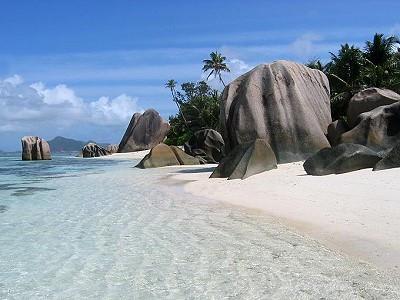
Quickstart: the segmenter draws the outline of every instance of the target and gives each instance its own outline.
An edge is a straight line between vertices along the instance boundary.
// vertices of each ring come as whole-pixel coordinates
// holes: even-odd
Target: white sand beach
[[[254,209],[259,209],[276,218],[284,224],[300,233],[305,234],[320,241],[327,246],[384,268],[400,271],[400,214],[399,187],[400,168],[377,172],[367,169],[345,174],[319,177],[306,175],[301,162],[292,163],[279,165],[278,169],[263,173],[244,180],[208,179],[211,172],[210,166],[194,167],[190,169],[172,171],[172,179],[185,183],[185,190],[195,195],[221,201]]]
[[[184,189],[193,195],[261,211],[273,217],[293,230],[311,237],[319,241],[330,248],[361,259],[382,268],[400,272],[400,203],[399,199],[400,189],[398,179],[400,175],[400,169],[392,169],[374,172],[370,169],[366,169],[344,174],[323,176],[310,176],[305,173],[302,162],[279,164],[278,169],[256,175],[244,180],[208,179],[215,165],[165,167],[169,170],[166,182],[184,184]],[[149,152],[148,150],[132,153],[119,153],[104,157],[110,159],[141,159]]]
[[[256,175],[244,180],[208,179],[215,165],[166,167],[169,171],[165,182],[183,184],[185,191],[197,196],[219,201],[252,209],[256,209],[276,218],[280,222],[295,231],[315,239],[330,248],[373,264],[379,267],[400,272],[400,203],[399,199],[400,189],[398,182],[400,175],[400,169],[391,169],[383,171],[374,172],[370,169],[366,169],[344,174],[323,176],[310,176],[305,173],[301,162],[278,165],[278,169]],[[134,153],[115,154],[102,158],[115,159],[142,159],[149,151],[142,151]]]

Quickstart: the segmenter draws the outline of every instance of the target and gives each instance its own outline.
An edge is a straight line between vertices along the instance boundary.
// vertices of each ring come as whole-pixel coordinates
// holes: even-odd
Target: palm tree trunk
[[[226,86],[223,80],[222,79],[221,74],[219,74],[219,79],[222,83],[225,89]]]
[[[171,92],[173,100],[175,103],[177,107],[180,114],[181,114],[186,127],[190,132],[190,129],[188,125],[187,121],[183,113],[179,104],[176,99],[176,95],[174,90],[175,89],[171,88]]]

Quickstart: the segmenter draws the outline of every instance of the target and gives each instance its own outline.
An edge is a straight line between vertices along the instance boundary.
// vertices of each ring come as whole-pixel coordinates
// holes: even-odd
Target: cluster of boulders
[[[211,129],[206,129],[195,132],[188,142],[184,144],[185,152],[192,156],[197,157],[202,164],[211,163],[218,163],[225,155],[225,144],[223,139],[220,133],[215,130]]]
[[[399,148],[400,138],[400,95],[390,90],[375,88],[368,88],[358,93],[352,97],[349,103],[347,113],[347,121],[342,119],[331,123],[328,127],[328,138],[333,148],[324,149],[312,156],[304,163],[304,167],[307,173],[313,175],[323,175],[344,173],[366,168],[372,168],[375,170],[381,170],[400,166]]]
[[[286,61],[279,61],[269,64],[262,64],[231,82],[224,90],[221,98],[220,121],[221,134],[214,129],[204,129],[194,133],[188,142],[184,144],[184,151],[178,147],[163,144],[170,127],[157,111],[150,109],[144,112],[134,114],[119,145],[110,145],[106,149],[94,143],[86,145],[82,150],[82,157],[97,157],[118,152],[123,153],[151,149],[150,153],[136,166],[140,168],[150,168],[176,165],[219,164],[210,178],[244,179],[256,174],[276,168],[278,163],[306,160],[303,167],[309,175],[338,174],[366,168],[378,170],[400,166],[400,95],[387,89],[369,88],[354,95],[349,102],[346,118],[332,121],[331,117],[329,80],[324,73],[297,63]],[[50,159],[50,149],[45,141],[36,137],[23,137],[23,159]]]

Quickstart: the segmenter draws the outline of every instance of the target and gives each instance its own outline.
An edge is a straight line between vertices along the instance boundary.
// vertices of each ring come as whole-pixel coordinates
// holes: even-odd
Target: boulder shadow
[[[185,169],[176,171],[176,173],[186,173],[184,174],[191,173],[202,173],[213,172],[215,168],[216,167],[208,167],[206,168],[201,168],[189,169]]]

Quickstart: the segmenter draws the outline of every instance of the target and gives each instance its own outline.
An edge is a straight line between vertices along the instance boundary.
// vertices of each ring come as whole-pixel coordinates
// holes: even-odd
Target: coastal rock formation
[[[107,150],[100,146],[94,143],[89,143],[82,148],[82,157],[85,158],[98,157],[110,155],[110,154]]]
[[[330,146],[326,136],[328,126],[331,122],[330,91],[328,78],[321,72],[293,62],[285,61],[278,61],[271,64],[262,64],[231,82],[223,92],[220,117],[223,136],[228,151],[239,145],[259,138],[266,139],[271,146],[279,162],[289,162],[303,159],[323,148]]]
[[[382,158],[379,155],[370,149],[364,146],[355,144],[341,144],[333,148],[326,148],[321,150],[304,162],[303,166],[308,175],[319,175],[338,174],[350,172],[366,168],[373,168],[377,162]]]
[[[328,128],[328,132],[327,136],[331,146],[335,146],[339,143],[341,135],[349,130],[348,125],[345,120],[341,119],[339,119],[329,124]]]
[[[347,121],[350,127],[352,128],[357,124],[358,116],[364,112],[368,112],[380,106],[389,105],[394,103],[400,101],[400,95],[390,90],[386,89],[372,88],[367,89],[363,90],[353,96],[349,102],[347,113]]]
[[[202,163],[217,163],[224,157],[225,153],[225,144],[223,139],[220,133],[214,130],[210,129],[204,129],[196,132],[192,137],[184,146],[185,152],[192,156],[199,158]]]
[[[388,169],[393,168],[399,168],[400,166],[400,141],[396,146],[391,149],[388,153],[383,156],[382,160],[381,160],[374,166],[373,170],[376,171]]]
[[[254,141],[236,146],[227,156],[223,158],[218,166],[211,175],[210,178],[245,179],[253,175],[277,168],[277,162],[276,157],[272,149],[266,140],[258,139]]]
[[[170,146],[171,149],[174,153],[180,165],[199,165],[200,163],[199,159],[196,157],[191,156],[184,152],[181,148],[174,146]]]
[[[119,145],[115,144],[110,144],[109,146],[108,144],[106,148],[105,149],[110,153],[108,154],[113,154],[118,152],[118,149]]]
[[[137,113],[134,114],[122,139],[119,145],[118,152],[122,153],[131,152],[150,149],[162,142],[165,138],[168,132],[170,127],[168,123],[162,119],[158,112],[153,109],[147,109],[143,114]]]
[[[39,137],[35,136],[25,136],[21,139],[22,147],[22,160],[51,160],[51,152],[49,144],[43,139]]]
[[[357,125],[351,130],[343,134],[340,139],[340,143],[352,143],[364,145],[378,152],[384,150],[392,149],[400,139],[400,102],[395,103],[390,105],[382,106],[376,108],[370,112],[366,112],[360,115]]]
[[[193,157],[191,157],[178,148],[173,146],[171,147],[165,144],[161,143],[152,148],[149,154],[146,155],[139,163],[136,167],[144,169],[178,165],[196,165],[200,164],[199,160]]]

